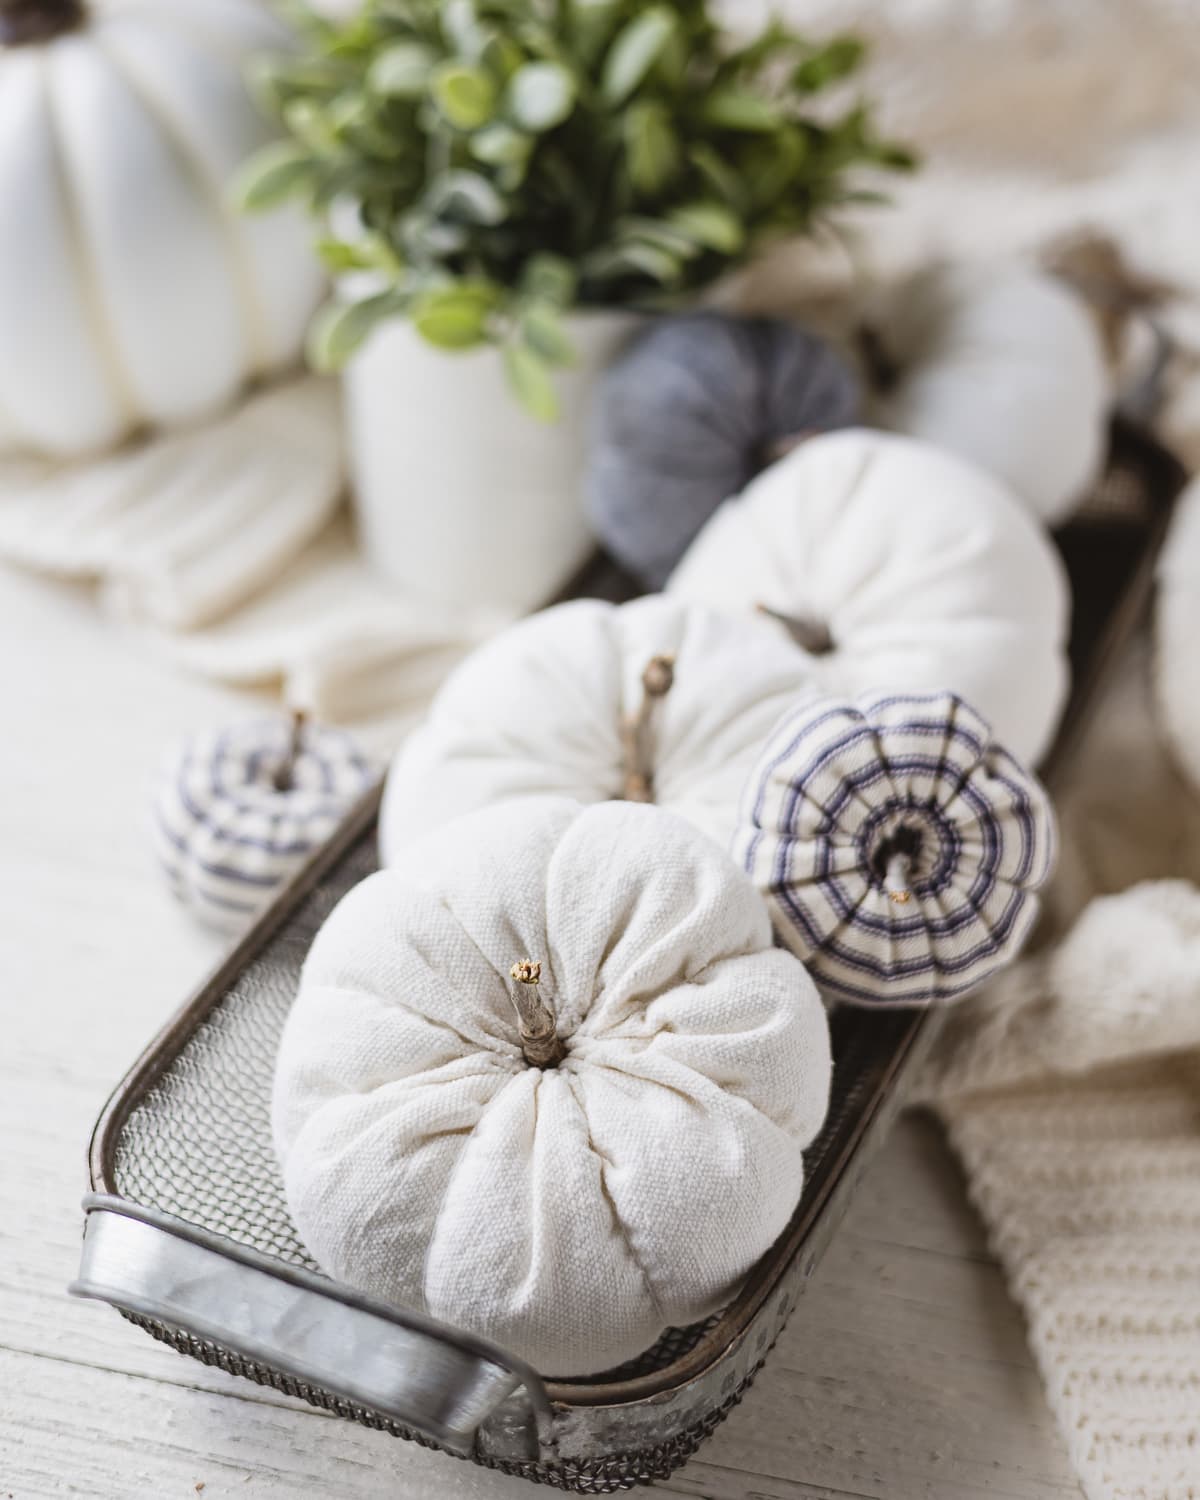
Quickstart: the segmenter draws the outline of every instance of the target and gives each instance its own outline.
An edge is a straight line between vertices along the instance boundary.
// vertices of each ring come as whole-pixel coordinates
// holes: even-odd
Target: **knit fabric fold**
[[[1184,880],[1162,880],[1092,900],[1059,945],[1017,966],[977,999],[948,1016],[921,1086],[946,1128],[1013,1294],[1026,1313],[1031,1347],[1088,1500],[1194,1500],[1200,1493],[1200,889]]]

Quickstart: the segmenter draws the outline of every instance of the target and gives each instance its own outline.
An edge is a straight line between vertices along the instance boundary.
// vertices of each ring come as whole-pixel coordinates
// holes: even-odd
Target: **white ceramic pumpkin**
[[[228,196],[231,174],[271,133],[244,89],[242,69],[250,53],[279,48],[287,36],[260,0],[0,0],[0,74],[0,453],[24,452],[65,459],[107,448],[139,428],[196,420],[223,406],[250,380],[296,363],[309,317],[321,295],[321,277],[302,216],[294,210],[255,218],[240,217]]]
[[[585,1375],[611,1368],[649,1348],[666,1327],[692,1324],[720,1307],[787,1225],[802,1192],[803,1154],[826,1114],[831,1065],[827,1022],[815,988],[798,959],[773,946],[766,908],[733,861],[680,819],[657,808],[545,798],[510,802],[458,819],[349,892],[316,937],[281,1041],[273,1100],[273,1128],[291,1212],[305,1244],[323,1269],[347,1284],[493,1340],[548,1375]]]
[[[1113,383],[1095,317],[1077,294],[1052,275],[1018,264],[935,267],[894,288],[870,320],[883,387],[875,399],[874,412],[878,424],[940,446],[971,461],[1003,481],[1048,526],[1064,521],[1096,481],[1104,460]]]
[[[587,803],[623,797],[653,801],[683,816],[725,848],[734,829],[742,784],[768,732],[814,676],[809,661],[767,623],[753,618],[731,622],[711,610],[656,595],[621,606],[586,599],[558,606],[519,623],[475,652],[450,676],[435,700],[427,720],[402,746],[389,773],[380,819],[381,857],[389,864],[410,840],[466,811],[513,797],[556,793]],[[668,674],[647,689],[646,672],[661,671],[664,658],[672,658]]]
[[[978,708],[1007,747],[1022,760],[1036,762],[1049,746],[1068,688],[1069,590],[1059,556],[1031,516],[997,480],[953,455],[917,441],[886,433],[850,430],[813,439],[756,478],[740,497],[725,503],[699,535],[668,582],[667,596],[745,615],[762,605],[791,620],[791,631],[810,647],[804,658],[825,693],[854,695],[880,687],[905,691],[954,691]]]

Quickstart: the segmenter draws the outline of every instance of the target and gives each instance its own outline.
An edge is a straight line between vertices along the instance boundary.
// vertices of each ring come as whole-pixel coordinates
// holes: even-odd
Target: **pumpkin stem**
[[[905,905],[911,900],[909,885],[911,877],[911,857],[906,853],[898,852],[889,859],[886,868],[884,880],[884,888],[892,902],[898,905]]]
[[[642,674],[643,699],[637,714],[623,716],[620,725],[624,778],[622,800],[641,803],[654,802],[654,754],[651,734],[656,705],[672,688],[674,681],[675,659],[672,654],[661,654],[651,658]]]
[[[11,47],[48,41],[82,26],[86,20],[86,11],[83,0],[0,0],[0,47]]]
[[[862,324],[855,330],[854,341],[870,389],[878,395],[887,395],[896,388],[902,373],[902,366],[888,349],[879,330],[869,324]]]
[[[555,1067],[565,1054],[565,1048],[557,1033],[557,1018],[554,1006],[540,994],[541,961],[525,959],[514,963],[510,971],[512,982],[511,998],[518,1020],[523,1054],[529,1065],[545,1069]]]
[[[762,454],[763,467],[768,466],[782,460],[818,433],[820,429],[811,428],[797,431],[775,439],[766,446]]]
[[[816,617],[807,615],[793,615],[773,608],[761,602],[756,606],[757,612],[784,626],[796,644],[809,654],[816,656],[828,654],[833,651],[835,643],[827,625]]]
[[[1121,353],[1124,332],[1132,315],[1151,311],[1179,294],[1179,289],[1171,282],[1144,274],[1131,267],[1117,244],[1104,234],[1087,234],[1066,239],[1050,250],[1046,268],[1072,287],[1090,306],[1110,361],[1115,364]]]
[[[273,787],[282,793],[293,789],[296,763],[301,750],[304,733],[307,726],[307,714],[301,709],[292,710],[289,742],[283,760],[273,775]]]

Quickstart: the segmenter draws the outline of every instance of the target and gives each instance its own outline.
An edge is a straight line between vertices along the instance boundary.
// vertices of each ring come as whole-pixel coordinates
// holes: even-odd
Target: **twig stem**
[[[623,716],[620,726],[624,778],[622,794],[623,800],[642,803],[654,802],[654,764],[653,723],[656,705],[670,690],[674,682],[675,658],[670,653],[651,657],[642,675],[643,698],[637,714]]]
[[[306,711],[297,709],[292,711],[289,743],[283,760],[275,772],[273,778],[274,789],[281,792],[293,789],[296,763],[302,748],[303,736],[308,723]]]
[[[540,992],[541,962],[525,959],[514,963],[510,971],[512,981],[511,998],[518,1020],[523,1054],[529,1065],[545,1069],[555,1067],[565,1054],[565,1048],[557,1033],[557,1017],[554,1007]]]
[[[897,905],[906,905],[911,899],[911,891],[909,887],[911,876],[911,857],[903,852],[894,854],[887,862],[884,880],[884,887],[890,900]]]

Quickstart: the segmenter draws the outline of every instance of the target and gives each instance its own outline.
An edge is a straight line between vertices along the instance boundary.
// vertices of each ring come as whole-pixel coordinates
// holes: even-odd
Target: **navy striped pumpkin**
[[[733,852],[767,899],[780,939],[804,961],[828,998],[869,1005],[908,1006],[956,1000],[1014,958],[1039,914],[1036,893],[1051,873],[1055,846],[1055,819],[1045,789],[992,739],[988,723],[955,694],[900,694],[880,692],[851,701],[809,700],[778,723],[746,787]]]
[[[165,768],[155,803],[155,840],[160,863],[174,895],[212,925],[228,929],[240,928],[268,905],[280,888],[335,831],[350,808],[377,775],[350,737],[340,730],[308,725],[294,728],[283,716],[194,735],[178,747]]]

